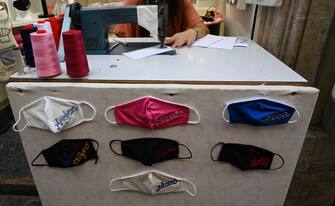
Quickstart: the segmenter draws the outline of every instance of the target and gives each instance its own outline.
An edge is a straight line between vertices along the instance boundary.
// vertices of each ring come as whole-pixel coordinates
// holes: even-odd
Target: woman
[[[208,28],[203,22],[201,18],[197,13],[191,1],[192,0],[167,0],[169,13],[168,18],[168,36],[165,42],[167,44],[172,44],[172,48],[178,48],[186,44],[189,45],[193,44],[194,41],[208,34]],[[116,27],[114,31],[118,37],[144,37],[148,36],[148,32],[139,26],[134,24],[121,24]],[[141,5],[146,0],[125,0],[125,5]]]

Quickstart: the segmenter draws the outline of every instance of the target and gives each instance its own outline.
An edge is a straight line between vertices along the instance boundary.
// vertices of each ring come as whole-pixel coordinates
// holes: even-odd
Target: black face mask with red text
[[[118,155],[123,156],[139,161],[145,165],[150,166],[156,163],[165,161],[173,159],[188,159],[192,158],[192,153],[185,145],[181,144],[176,141],[168,139],[160,138],[138,138],[140,139],[124,140],[126,141],[118,140],[112,140],[110,143],[110,147],[113,152]],[[179,146],[186,148],[189,153],[189,157],[179,157]],[[122,153],[118,153],[112,146],[117,142],[121,142],[121,149]]]
[[[228,143],[228,144],[220,142],[213,147],[211,151],[211,157],[213,161],[221,161],[229,163],[243,170],[263,169],[264,170],[276,170],[281,168],[284,164],[284,159],[278,154],[272,152],[265,149],[261,148],[251,145]],[[271,168],[272,161],[275,155],[279,157],[282,161],[282,163],[279,167],[275,168]],[[218,145],[222,145],[219,155],[217,160],[213,158],[213,151]]]

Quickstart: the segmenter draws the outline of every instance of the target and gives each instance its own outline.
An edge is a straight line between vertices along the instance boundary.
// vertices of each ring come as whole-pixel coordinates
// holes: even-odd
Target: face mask
[[[213,161],[223,161],[231,164],[243,170],[259,169],[270,170],[276,170],[281,168],[284,164],[284,159],[280,155],[258,147],[250,145],[236,144],[232,144],[218,143],[212,148],[211,153],[211,157]],[[273,158],[276,154],[282,161],[282,163],[279,167],[275,168],[270,168]],[[217,146],[223,144],[217,160],[213,159],[213,151]]]
[[[42,129],[50,129],[54,133],[58,133],[63,130],[73,127],[83,122],[93,120],[96,114],[95,108],[90,104],[86,102],[80,102],[52,97],[47,96],[39,99],[27,105],[20,109],[19,114],[19,118],[17,122],[13,125],[13,130],[18,132],[24,130],[28,126],[34,127]],[[81,108],[80,104],[84,104],[88,106],[92,109],[93,113],[90,118],[85,119],[82,108]],[[26,124],[20,129],[17,128],[17,124],[20,122],[22,114],[26,120]]]
[[[110,147],[112,151],[116,154],[121,156],[123,155],[129,158],[142,162],[144,165],[149,166],[153,165],[155,163],[162,162],[167,160],[176,159],[188,159],[192,158],[192,154],[190,150],[184,145],[177,142],[173,140],[160,138],[143,138],[139,139],[136,139],[123,141],[119,140],[114,140],[110,142]],[[185,157],[178,157],[179,153],[179,145],[185,147],[191,156]],[[117,153],[112,147],[114,142],[121,142],[121,146],[122,154]]]
[[[247,101],[229,104],[223,111],[223,118],[226,122],[247,124],[257,126],[263,126],[281,124],[289,123],[293,123],[297,122],[300,117],[299,112],[295,108],[276,102],[264,99],[259,99],[255,100]],[[294,120],[289,121],[295,112],[298,117]],[[227,117],[226,112],[227,110],[229,114],[229,121]]]
[[[95,159],[95,164],[97,163],[98,157],[97,153],[99,146],[98,142],[92,139],[70,139],[68,140],[63,140],[44,150],[39,154],[37,156],[31,163],[32,166],[38,166],[61,167],[63,168],[76,166],[82,164],[88,160]],[[43,155],[47,163],[48,164],[36,164],[34,163],[40,155]],[[94,146],[93,146],[92,142],[95,142],[97,145],[97,149],[95,150]]]
[[[193,108],[183,105],[169,102],[155,98],[151,97],[143,97],[123,104],[109,107],[105,112],[105,116],[106,120],[112,124],[122,124],[135,126],[150,129],[164,128],[184,124],[196,124],[200,122],[200,117],[197,111]],[[116,121],[115,122],[108,119],[107,114],[113,108]],[[199,120],[193,121],[189,120],[190,111],[194,111]]]
[[[111,180],[109,187],[111,191],[124,191],[126,190],[135,191],[151,195],[161,194],[175,192],[180,192],[185,191],[192,196],[196,196],[196,188],[194,184],[188,180],[180,178],[175,177],[165,173],[159,171],[153,170],[154,171],[145,172],[130,176],[115,179]],[[191,187],[193,192],[186,188]]]
[[[17,9],[23,11],[25,11],[29,9],[31,4],[29,0],[17,0],[13,2],[13,6]]]

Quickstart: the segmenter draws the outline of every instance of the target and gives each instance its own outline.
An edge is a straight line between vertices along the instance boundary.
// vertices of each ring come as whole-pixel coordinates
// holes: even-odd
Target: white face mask
[[[145,172],[125,177],[112,179],[109,186],[111,191],[119,191],[130,190],[152,195],[168,193],[175,192],[180,192],[185,191],[192,196],[196,196],[196,188],[194,184],[188,180],[180,178],[175,177],[165,173],[155,170]],[[189,188],[192,188],[190,192]]]
[[[20,109],[18,121],[13,125],[13,130],[18,132],[24,130],[28,126],[34,127],[42,129],[50,129],[54,133],[58,133],[63,130],[73,127],[83,122],[93,120],[96,114],[96,109],[90,104],[86,102],[80,102],[64,99],[47,96],[41,98],[36,100]],[[85,104],[91,108],[93,112],[92,117],[85,119],[82,108],[81,108],[80,104]],[[16,128],[21,119],[23,114],[26,124],[20,129]]]

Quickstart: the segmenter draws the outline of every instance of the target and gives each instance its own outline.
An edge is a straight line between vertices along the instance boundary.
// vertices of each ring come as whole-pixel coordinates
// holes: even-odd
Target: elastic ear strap
[[[119,188],[115,189],[117,188],[112,188],[112,184],[116,181],[123,179],[121,178],[114,178],[116,179],[112,179],[110,182],[109,187],[110,191],[117,191],[126,190],[126,188]]]
[[[211,158],[213,161],[217,161],[219,160],[215,160],[213,157],[213,151],[218,145],[223,144],[225,143],[222,142],[220,142],[218,143],[212,147],[210,154]]]
[[[189,157],[179,157],[179,159],[191,159],[192,157],[192,153],[188,147],[183,144],[178,144],[186,148],[188,151],[190,155]]]
[[[226,112],[229,105],[227,104],[223,110],[222,115],[223,120],[228,123],[230,123],[229,119],[227,118],[226,117]]]
[[[88,139],[96,143],[97,144],[96,153],[96,158],[95,163],[96,165],[99,157],[98,156],[98,154],[99,144],[96,140],[92,139]]]
[[[297,118],[294,120],[287,122],[290,124],[296,123],[300,118],[300,113],[296,108],[295,111],[296,115],[297,113]]]
[[[41,151],[33,160],[31,163],[31,166],[46,166],[49,164],[34,164],[34,163],[38,158],[39,156],[40,158],[40,154],[41,155],[43,151]]]
[[[22,112],[23,110],[38,102],[38,100],[39,102],[41,98],[37,99],[23,107],[19,110],[19,117],[17,122],[15,122],[15,124],[13,126],[13,130],[17,132],[21,132],[22,131],[28,126],[27,124],[21,129],[17,129],[17,125],[20,121],[21,120]]]
[[[27,123],[22,127],[24,128],[18,129],[17,130],[17,126],[21,119],[23,109],[27,107],[26,106],[22,108],[21,108],[19,112],[19,117],[17,122],[15,122],[15,123],[12,128],[14,128],[12,129],[16,132],[20,132],[24,130],[28,125]]]
[[[112,152],[120,156],[122,156],[122,154],[118,153],[114,150],[112,146],[113,142],[122,142],[122,140],[112,140],[112,142],[111,140],[109,144],[111,151],[112,149]]]
[[[195,196],[197,192],[196,187],[194,183],[186,179],[183,179],[181,180],[191,185],[193,188],[194,189],[193,192],[192,192],[188,190],[183,186],[183,189],[189,194],[194,197]]]
[[[282,156],[276,153],[273,154],[276,155],[279,157],[280,157],[280,158],[282,161],[282,163],[279,167],[271,169],[269,170],[277,170],[283,167],[283,166],[285,162]]]
[[[87,102],[83,101],[79,103],[82,104],[86,104],[87,105],[92,109],[93,113],[91,117],[83,120],[86,121],[90,121],[94,119],[96,115],[96,110],[94,106]]]
[[[188,121],[189,124],[198,124],[200,121],[200,116],[198,112],[195,108],[191,107],[188,108],[195,113],[198,118],[197,120],[193,121]]]
[[[115,108],[115,106],[112,106],[108,107],[105,111],[105,117],[106,121],[107,121],[112,124],[116,125],[118,123],[113,121],[112,121],[109,119],[108,118],[107,113],[111,110]]]

